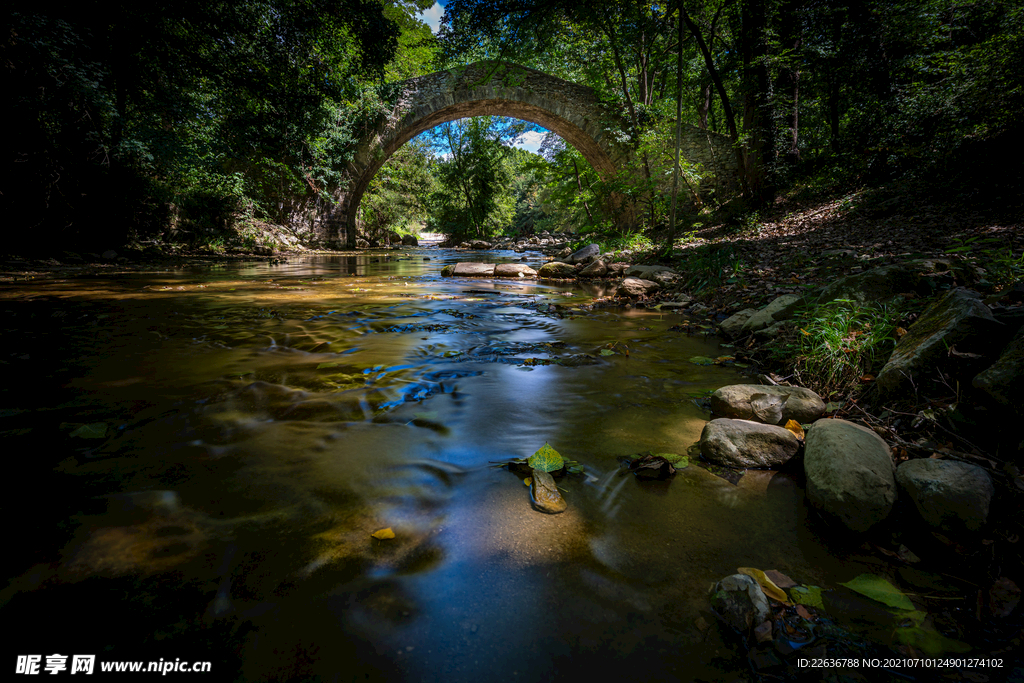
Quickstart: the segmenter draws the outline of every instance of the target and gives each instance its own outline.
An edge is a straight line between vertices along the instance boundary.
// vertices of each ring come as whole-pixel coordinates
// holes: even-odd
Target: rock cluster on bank
[[[517,271],[502,267],[510,264],[495,265],[486,263],[464,262],[442,268],[441,276],[498,277],[534,277],[542,279],[578,279],[612,278],[618,283],[613,291],[616,296],[634,299],[643,299],[679,279],[679,274],[666,266],[634,265],[621,261],[616,254],[601,254],[598,244],[589,244],[573,252],[566,246],[558,254],[558,260],[549,261],[535,271],[523,265],[517,266]],[[497,244],[479,241],[465,243],[459,246],[469,249],[509,248],[508,244]]]
[[[958,534],[976,531],[985,525],[994,491],[986,470],[969,463],[932,459],[906,461],[896,470],[888,444],[876,433],[865,427],[842,419],[824,418],[825,404],[813,391],[799,387],[746,385],[733,385],[720,388],[710,399],[714,414],[703,430],[699,444],[701,455],[712,464],[739,469],[781,467],[802,452],[808,502],[825,516],[855,533],[865,532],[889,518],[900,494],[907,497],[926,524],[943,533]],[[786,429],[779,424],[804,424],[801,430]],[[803,444],[798,436],[805,428]]]

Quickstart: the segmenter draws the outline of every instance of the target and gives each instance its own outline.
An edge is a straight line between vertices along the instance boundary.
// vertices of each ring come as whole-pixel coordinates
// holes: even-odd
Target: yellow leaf
[[[907,330],[901,327],[897,327],[896,333],[898,337],[902,338],[903,336],[907,334]]]
[[[766,576],[763,571],[753,568],[739,568],[738,572],[755,579],[761,586],[765,594],[770,598],[787,605],[792,604],[788,598],[787,594]]]
[[[388,527],[376,531],[371,534],[371,536],[379,540],[391,539],[395,538],[395,534],[392,529]]]
[[[529,486],[532,484],[532,477],[526,477],[523,481],[524,485]]]
[[[785,428],[793,433],[797,438],[801,439],[805,439],[805,433],[801,425],[796,421],[791,419],[786,422]]]

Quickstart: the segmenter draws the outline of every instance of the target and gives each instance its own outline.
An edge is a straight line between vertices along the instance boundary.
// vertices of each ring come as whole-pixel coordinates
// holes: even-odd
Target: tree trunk
[[[779,37],[784,53],[776,84],[776,92],[783,102],[786,109],[783,122],[786,127],[786,146],[781,152],[789,165],[795,165],[800,159],[798,126],[799,114],[799,84],[800,76],[798,52],[802,44],[802,38],[799,27],[798,14],[800,0],[785,0],[780,8],[780,20]]]
[[[746,158],[739,143],[739,134],[733,110],[730,103],[720,75],[715,65],[707,44],[700,30],[682,5],[680,9],[684,21],[688,29],[695,38],[705,63],[709,75],[722,103],[723,114],[725,118],[728,131],[733,140],[738,166],[740,170],[740,179],[744,195],[749,195],[746,167]]]
[[[573,161],[573,166],[578,189],[582,195],[583,190],[577,164],[574,158]],[[592,213],[586,200],[584,200],[583,204],[587,214],[589,222],[592,226],[594,222]]]
[[[669,223],[669,229],[665,247],[666,254],[671,254],[677,232],[676,227],[676,218],[679,175],[680,171],[681,123],[683,48],[683,24],[681,5],[682,0],[679,0],[680,12],[677,22],[678,26],[678,44],[676,79],[676,121],[673,177]]]
[[[771,83],[768,75],[766,28],[766,10],[764,0],[744,0],[742,5],[741,52],[743,60],[744,132],[748,139],[746,154],[747,160],[745,167],[749,200],[756,206],[766,206],[774,199],[774,190],[769,165],[774,161],[775,153]]]
[[[709,83],[702,85],[700,99],[698,103],[698,122],[699,128],[703,131],[708,131],[708,119],[711,108],[712,100],[712,85]]]

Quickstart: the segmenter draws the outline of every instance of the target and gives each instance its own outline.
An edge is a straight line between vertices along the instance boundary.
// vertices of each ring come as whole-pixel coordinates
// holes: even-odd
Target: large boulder
[[[608,268],[601,260],[595,260],[585,267],[579,272],[579,277],[599,277],[608,274]]]
[[[824,414],[826,405],[814,391],[800,387],[749,385],[729,385],[716,390],[710,398],[710,405],[713,413],[724,417],[783,425],[791,419],[803,424],[813,422]],[[782,397],[784,401],[779,411],[774,410],[772,406],[766,406],[763,396],[774,397]],[[772,420],[767,418],[778,413],[778,419]]]
[[[813,505],[828,515],[838,519],[847,527],[856,532],[864,532],[885,519],[891,511],[897,495],[892,462],[888,446],[876,433],[862,426],[839,419],[826,419],[816,421],[806,433],[804,459],[807,497]]]
[[[745,324],[752,316],[758,312],[757,309],[750,308],[739,311],[720,323],[719,328],[720,332],[729,339],[733,339],[739,337],[742,333],[743,328]]]
[[[537,272],[540,278],[545,278],[562,279],[575,277],[576,270],[573,265],[557,261],[554,261],[543,264]]]
[[[591,243],[570,254],[566,258],[566,262],[572,264],[581,263],[591,258],[596,257],[600,254],[600,247],[596,244]]]
[[[909,264],[893,264],[876,268],[842,278],[825,287],[818,296],[818,302],[828,302],[837,299],[850,299],[862,304],[878,301],[887,301],[904,292],[918,291],[922,286],[922,277],[916,266]]]
[[[995,363],[979,374],[973,380],[973,386],[986,394],[997,403],[1021,410],[1021,400],[1024,395],[1024,327],[1021,327]]]
[[[792,432],[781,427],[751,421],[722,418],[712,420],[705,425],[700,438],[700,449],[703,457],[714,464],[741,469],[752,468],[770,468],[782,465],[795,455],[799,448],[799,440]]]
[[[669,267],[657,265],[632,265],[625,271],[625,275],[644,279],[655,280],[657,276],[664,274],[663,276],[678,277],[678,273]]]
[[[416,236],[411,234],[407,234],[402,237],[401,243],[405,246],[418,246],[418,240]]]
[[[750,577],[742,574],[734,574],[719,581],[712,589],[710,599],[712,611],[729,626],[744,635],[770,618],[771,610],[767,599],[757,581]]]
[[[638,298],[644,296],[660,287],[659,283],[648,280],[632,277],[626,277],[619,285],[617,291],[617,295],[633,298]]]
[[[469,248],[476,250],[484,250],[493,249],[493,244],[484,240],[474,240],[469,243]]]
[[[521,263],[507,263],[503,264],[498,264],[494,269],[493,275],[496,277],[509,277],[513,278],[524,277],[536,277],[538,272],[526,265]]]
[[[923,459],[909,460],[901,464],[896,472],[896,480],[900,486],[910,497],[925,522],[938,529],[954,533],[977,531],[986,523],[994,490],[991,479],[984,469],[968,463],[927,458]]]
[[[788,294],[779,297],[749,317],[744,323],[741,329],[741,334],[749,334],[767,327],[777,321],[789,318],[803,300],[801,296],[794,294]]]
[[[926,309],[897,344],[888,361],[876,377],[875,388],[883,398],[913,394],[914,385],[930,373],[933,377],[949,356],[949,350],[956,345],[961,353],[982,350],[992,338],[999,336],[1002,325],[996,321],[977,293],[961,288],[950,291]]]
[[[494,275],[495,264],[490,263],[458,262],[455,266],[451,274],[455,276],[484,277],[489,277]]]

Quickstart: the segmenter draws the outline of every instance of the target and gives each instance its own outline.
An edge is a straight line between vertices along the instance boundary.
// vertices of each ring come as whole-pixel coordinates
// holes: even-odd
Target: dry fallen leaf
[[[805,433],[801,425],[796,421],[791,419],[786,422],[785,429],[792,432],[798,439],[805,440]]]
[[[371,536],[379,540],[392,539],[396,537],[396,536],[392,529],[388,527],[376,531],[371,534]]]
[[[805,606],[797,604],[796,608],[797,614],[804,619],[809,620],[813,620],[813,616]]]
[[[781,589],[759,569],[753,568],[742,568],[738,568],[738,573],[743,574],[755,579],[761,587],[767,597],[787,605],[792,604],[785,592]]]
[[[799,584],[786,575],[776,570],[766,570],[764,573],[766,577],[770,579],[776,586],[783,589],[792,587]]]

